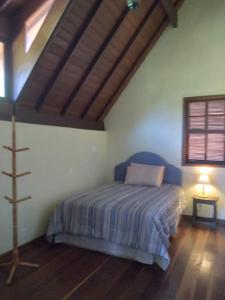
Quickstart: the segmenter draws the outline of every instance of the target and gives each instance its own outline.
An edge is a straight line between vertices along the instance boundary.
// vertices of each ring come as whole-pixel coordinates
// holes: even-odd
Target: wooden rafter
[[[12,30],[10,29],[12,29],[10,17],[5,13],[0,11],[0,37],[1,41],[6,41],[6,42],[11,40]]]
[[[98,10],[102,2],[102,0],[97,0],[82,25],[79,31],[75,36],[67,50],[61,60],[59,64],[45,88],[40,97],[38,98],[36,108],[37,111],[40,111],[50,92],[61,73],[61,71],[70,59],[75,51],[77,46],[79,42],[85,34],[89,24],[90,24],[97,13]]]
[[[15,8],[17,9],[23,6],[24,4],[25,6],[25,2],[29,2],[25,0],[0,0],[0,11],[3,10],[1,11],[7,10],[7,11],[9,10],[10,11],[12,7],[14,9]],[[37,0],[36,1],[37,3]]]
[[[63,127],[78,128],[92,130],[97,130],[104,131],[104,122],[97,122],[89,120],[82,120],[73,116],[68,116],[62,117],[61,114],[54,112],[37,112],[31,108],[27,108],[23,106],[17,105],[17,122],[46,125],[57,126]],[[5,101],[0,104],[0,116],[1,120],[10,121],[12,113],[12,106],[9,101]]]
[[[113,27],[105,39],[101,47],[100,47],[86,71],[79,81],[68,98],[65,104],[61,113],[64,115],[69,109],[71,106],[82,87],[85,83],[94,68],[97,64],[101,58],[105,50],[113,38],[118,29],[123,21],[127,15],[129,11],[127,7],[125,7],[114,26]]]
[[[170,21],[175,27],[177,23],[177,16],[176,11],[179,5],[184,0],[143,0],[141,9],[128,14],[137,14],[126,19],[128,12],[125,1],[120,1],[116,4],[107,0],[78,1],[76,7],[73,0],[67,0],[67,6],[47,42],[19,94],[18,101],[18,120],[26,122],[90,129],[104,130],[103,119],[129,81],[152,46]],[[5,112],[0,110],[0,115],[3,119]],[[107,27],[103,28],[105,22],[107,22]],[[34,44],[33,51],[38,47]],[[21,46],[25,45],[21,39]],[[54,46],[59,44],[59,48]]]
[[[0,10],[4,10],[12,1],[13,0],[0,0]]]
[[[171,23],[174,26],[172,27],[177,27],[178,18],[177,16],[177,12],[175,6],[172,1],[173,0],[160,0],[160,1],[166,12],[169,18]]]
[[[82,119],[85,118],[88,113],[91,109],[95,103],[99,95],[116,69],[117,68],[129,49],[132,45],[138,36],[142,29],[144,25],[145,25],[156,8],[158,4],[156,3],[158,2],[154,2],[151,6],[149,10],[147,12],[139,25],[131,37],[121,53],[114,64],[109,71],[106,76],[102,83],[99,87],[89,103],[81,115]]]

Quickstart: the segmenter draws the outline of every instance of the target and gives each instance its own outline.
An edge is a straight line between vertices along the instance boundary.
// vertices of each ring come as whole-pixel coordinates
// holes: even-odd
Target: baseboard
[[[19,248],[20,252],[21,251],[25,250],[23,249],[29,247],[29,245],[30,245],[34,242],[38,242],[38,241],[43,239],[44,238],[46,237],[43,235],[40,236],[30,241],[20,245]],[[3,258],[8,256],[11,255],[12,251],[13,250],[10,250],[1,254],[0,255],[0,259],[4,259]]]
[[[188,222],[192,222],[192,216],[190,215],[182,215],[182,219]],[[200,221],[207,222],[211,222],[211,218],[203,217],[198,217],[199,222]],[[225,220],[221,219],[217,219],[217,224],[224,226],[225,226]]]

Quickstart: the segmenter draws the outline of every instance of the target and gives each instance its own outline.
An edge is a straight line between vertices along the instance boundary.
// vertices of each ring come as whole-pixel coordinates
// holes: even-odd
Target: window
[[[5,50],[4,43],[2,42],[0,42],[0,97],[5,97]]]
[[[43,5],[40,6],[38,10],[33,13],[27,20],[25,23],[25,52],[27,53],[41,28],[51,8],[54,1],[55,0],[46,0]]]
[[[225,96],[215,96],[210,97],[206,97],[188,98],[184,99],[184,135],[183,156],[184,164],[196,165],[196,164],[219,165],[225,165]]]

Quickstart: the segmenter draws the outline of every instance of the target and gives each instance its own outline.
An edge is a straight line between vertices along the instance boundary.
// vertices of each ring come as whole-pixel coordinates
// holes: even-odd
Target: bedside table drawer
[[[192,221],[193,219],[193,224],[195,224],[198,222],[202,222],[211,220],[213,227],[216,228],[217,212],[217,204],[218,198],[216,197],[209,197],[205,198],[201,197],[193,196],[193,216]],[[198,217],[198,215],[197,208],[198,204],[205,205],[209,205],[213,207],[213,217],[211,218],[207,218],[205,219],[201,217]]]

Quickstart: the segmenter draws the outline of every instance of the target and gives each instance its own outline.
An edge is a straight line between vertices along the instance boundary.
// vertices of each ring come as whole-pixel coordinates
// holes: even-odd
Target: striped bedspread
[[[184,206],[184,194],[181,188],[171,185],[164,184],[161,188],[127,185],[120,183],[113,183],[115,184],[106,185],[88,192],[77,193],[73,198],[65,201],[56,207],[50,221],[47,236],[49,240],[55,235],[59,233],[65,233],[103,240],[130,247],[169,259],[168,249],[169,245],[169,237],[175,234],[181,212]]]

